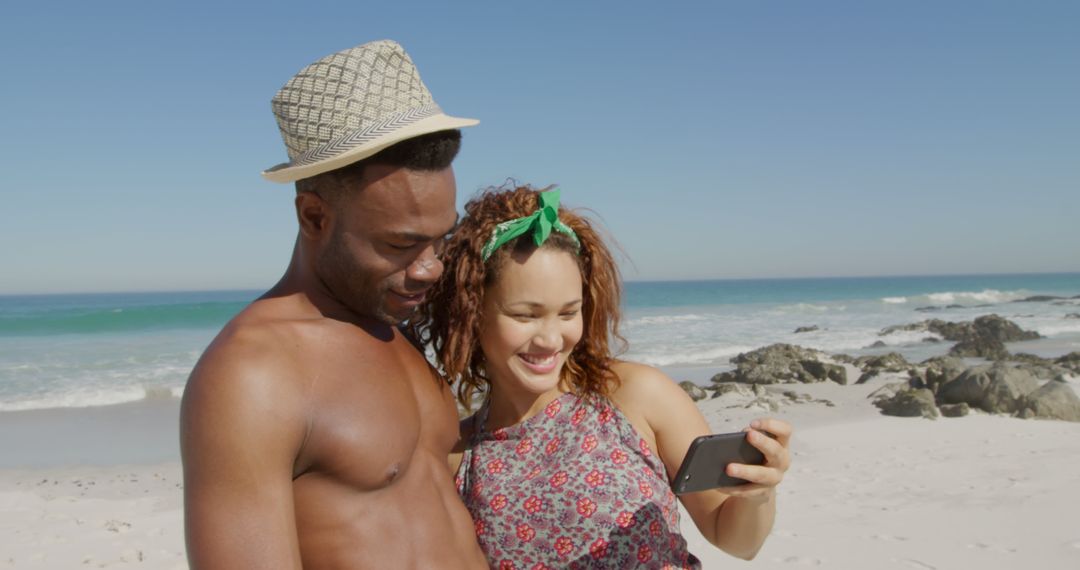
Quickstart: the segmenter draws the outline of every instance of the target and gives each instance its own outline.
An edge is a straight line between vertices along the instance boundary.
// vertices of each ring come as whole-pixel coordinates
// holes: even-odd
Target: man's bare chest
[[[407,473],[418,454],[446,454],[456,429],[453,403],[447,399],[448,392],[421,356],[407,354],[403,355],[386,354],[376,358],[335,358],[337,366],[323,368],[317,385],[312,386],[307,435],[297,461],[297,473],[314,472],[360,491],[376,490],[394,483]]]

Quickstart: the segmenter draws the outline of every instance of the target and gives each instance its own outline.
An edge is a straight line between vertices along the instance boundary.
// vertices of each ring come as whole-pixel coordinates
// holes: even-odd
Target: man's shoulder
[[[295,335],[288,323],[262,319],[252,319],[246,309],[224,327],[200,358],[189,378],[183,394],[180,417],[180,436],[186,468],[207,473],[231,464],[230,469],[245,470],[248,466],[236,465],[234,459],[260,456],[259,461],[281,461],[280,465],[293,464],[307,434],[311,410],[304,371],[289,349],[289,339]]]
[[[261,360],[268,360],[277,366],[299,353],[311,350],[319,338],[326,338],[337,322],[307,308],[299,308],[296,299],[282,298],[262,298],[251,303],[226,324],[203,355],[214,357],[220,353],[227,359],[257,357]]]
[[[238,397],[244,397],[251,392],[288,392],[295,389],[297,375],[303,372],[299,355],[303,352],[304,337],[309,336],[313,324],[302,319],[276,318],[249,306],[225,325],[203,353],[192,372],[186,391],[209,388],[222,398],[234,393]]]
[[[223,366],[266,367],[275,368],[287,363],[292,347],[296,346],[301,334],[302,324],[284,319],[277,320],[248,315],[246,310],[225,325],[204,352],[197,368],[205,366],[216,369]]]

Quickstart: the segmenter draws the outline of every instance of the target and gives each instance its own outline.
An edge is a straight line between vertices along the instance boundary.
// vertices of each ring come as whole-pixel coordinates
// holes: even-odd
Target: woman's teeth
[[[549,364],[556,358],[556,354],[541,355],[537,355],[521,354],[520,357],[527,362],[538,365]]]

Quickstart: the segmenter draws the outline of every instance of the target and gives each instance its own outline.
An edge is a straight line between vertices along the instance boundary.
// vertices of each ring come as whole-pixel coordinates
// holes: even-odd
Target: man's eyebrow
[[[394,231],[388,232],[387,236],[394,239],[398,239],[404,241],[410,241],[419,242],[430,241],[444,237],[444,235],[435,236],[431,236],[424,234],[407,230],[402,231]],[[453,226],[449,229],[447,233],[450,233],[457,229],[460,219],[460,215],[456,215]]]

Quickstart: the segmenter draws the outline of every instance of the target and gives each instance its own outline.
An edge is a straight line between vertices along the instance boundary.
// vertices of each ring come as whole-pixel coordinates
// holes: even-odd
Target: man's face
[[[455,184],[452,168],[425,172],[381,165],[365,166],[361,188],[343,188],[344,196],[336,204],[336,215],[327,241],[316,258],[316,272],[333,295],[355,313],[376,318],[388,324],[396,324],[408,318],[424,298],[425,291],[442,275],[443,266],[438,257],[444,239],[456,223]]]

